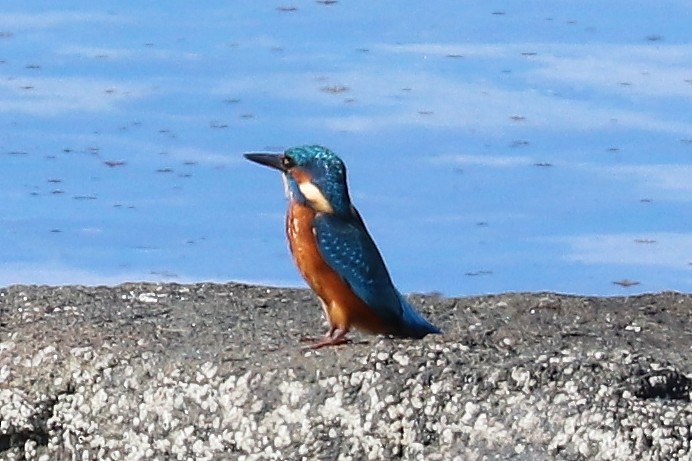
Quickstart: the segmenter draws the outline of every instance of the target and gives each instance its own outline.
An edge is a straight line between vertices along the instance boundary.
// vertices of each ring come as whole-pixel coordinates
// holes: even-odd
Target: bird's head
[[[289,198],[311,207],[317,212],[337,214],[344,214],[351,213],[351,206],[346,179],[346,169],[344,163],[335,153],[324,147],[312,145],[289,148],[282,154],[249,153],[244,156],[252,161],[278,170],[283,172],[287,187]]]

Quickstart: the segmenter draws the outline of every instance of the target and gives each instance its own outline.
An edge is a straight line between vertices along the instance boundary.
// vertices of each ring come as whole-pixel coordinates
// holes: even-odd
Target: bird
[[[325,335],[310,346],[315,349],[345,344],[350,340],[345,336],[353,328],[367,333],[419,339],[429,334],[443,333],[422,316],[395,287],[383,259],[360,214],[352,203],[348,189],[345,164],[335,153],[325,147],[317,145],[305,145],[287,149],[282,153],[245,153],[244,157],[251,161],[281,171],[288,203],[285,226],[289,249],[298,270],[321,303],[329,328]]]

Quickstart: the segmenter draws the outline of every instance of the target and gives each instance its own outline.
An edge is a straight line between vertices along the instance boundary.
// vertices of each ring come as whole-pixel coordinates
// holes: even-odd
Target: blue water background
[[[288,255],[282,228],[285,201],[279,175],[242,159],[245,151],[279,151],[295,145],[318,143],[332,148],[347,162],[352,195],[401,290],[459,295],[531,290],[607,295],[668,290],[692,291],[692,5],[689,1],[486,2],[370,0],[256,2],[26,1],[6,0],[0,22],[0,283],[111,284],[127,281],[242,281],[304,286]]]

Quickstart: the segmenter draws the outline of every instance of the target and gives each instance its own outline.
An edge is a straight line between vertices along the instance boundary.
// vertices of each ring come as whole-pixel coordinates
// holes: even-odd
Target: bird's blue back
[[[313,224],[318,248],[326,263],[349,285],[356,295],[375,311],[385,324],[391,327],[391,333],[398,336],[419,338],[429,334],[442,332],[416,312],[394,286],[379,251],[369,234],[360,215],[354,208],[350,206],[350,213],[340,215],[330,214],[316,214]]]

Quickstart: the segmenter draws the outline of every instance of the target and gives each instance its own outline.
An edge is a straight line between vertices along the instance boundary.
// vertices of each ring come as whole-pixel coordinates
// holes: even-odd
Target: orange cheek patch
[[[288,172],[293,178],[297,183],[311,182],[311,176],[304,170],[298,167],[295,167],[288,171]]]

